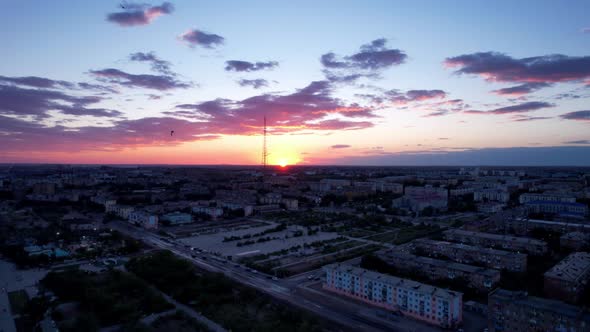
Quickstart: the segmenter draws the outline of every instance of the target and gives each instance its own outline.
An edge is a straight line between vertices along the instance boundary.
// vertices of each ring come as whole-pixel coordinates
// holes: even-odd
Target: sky
[[[398,165],[590,165],[590,2],[586,1],[305,1],[83,1],[50,1],[4,0],[0,18],[0,163],[143,164],[261,164],[264,117],[267,121],[268,160],[270,164]]]

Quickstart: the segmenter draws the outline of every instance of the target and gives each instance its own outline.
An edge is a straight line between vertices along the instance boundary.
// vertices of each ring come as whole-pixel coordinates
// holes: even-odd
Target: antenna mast
[[[267,163],[267,158],[268,154],[267,149],[267,131],[266,116],[264,116],[264,120],[263,139],[263,144],[262,159],[262,163],[263,169],[266,169]]]

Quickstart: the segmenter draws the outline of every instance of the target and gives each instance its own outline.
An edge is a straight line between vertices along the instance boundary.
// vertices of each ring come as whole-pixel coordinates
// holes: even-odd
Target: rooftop
[[[554,279],[558,279],[571,282],[580,282],[587,278],[590,274],[590,253],[582,252],[577,252],[571,254],[565,258],[544,274],[545,277],[549,277]]]

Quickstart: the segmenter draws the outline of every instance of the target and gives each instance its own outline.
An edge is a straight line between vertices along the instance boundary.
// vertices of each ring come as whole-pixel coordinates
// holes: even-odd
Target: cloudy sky
[[[258,164],[261,159],[263,117],[268,119],[270,163],[381,165],[448,164],[590,165],[590,2],[586,1],[337,1],[173,1],[169,2],[91,1],[37,1],[5,0],[0,15],[0,40],[3,56],[0,65],[0,162],[223,164]]]

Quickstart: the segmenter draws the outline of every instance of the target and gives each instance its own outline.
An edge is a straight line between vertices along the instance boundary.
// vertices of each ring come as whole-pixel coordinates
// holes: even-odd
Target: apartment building
[[[526,292],[514,292],[498,288],[488,295],[488,332],[495,332],[528,331],[560,331],[579,332],[590,331],[590,313],[578,307],[564,303],[560,301],[528,296]]]
[[[565,234],[560,237],[560,247],[565,248],[576,250],[580,250],[586,248],[590,246],[590,234],[577,231],[571,232]]]
[[[517,237],[513,236],[469,231],[458,229],[452,229],[443,232],[444,237],[447,241],[464,243],[479,246],[510,250],[510,251],[527,252],[534,255],[542,255],[548,252],[548,248],[547,243],[544,241],[523,237]]]
[[[540,228],[557,232],[564,233],[576,231],[585,232],[590,232],[590,224],[579,222],[571,222],[559,221],[543,220],[523,218],[499,218],[495,220],[496,229],[503,231],[509,231],[514,232],[517,234],[525,234],[531,230],[536,228]]]
[[[530,212],[539,213],[547,213],[552,214],[565,215],[575,217],[575,216],[584,218],[583,217],[588,214],[588,208],[586,204],[571,202],[549,201],[528,201],[525,205],[526,209]]]
[[[428,257],[418,256],[409,253],[393,250],[381,252],[376,255],[389,265],[406,272],[420,274],[432,280],[461,278],[467,280],[469,287],[482,291],[487,291],[499,283],[501,275],[500,271],[491,269],[437,259]]]
[[[590,253],[582,252],[577,252],[569,255],[544,274],[544,293],[548,297],[572,303],[577,303],[580,299],[590,278]]]
[[[529,202],[542,201],[556,202],[571,203],[576,203],[576,197],[572,196],[560,194],[552,194],[530,193],[524,193],[519,196],[519,200],[520,204],[525,204]]]
[[[495,201],[504,203],[510,201],[510,193],[507,191],[499,189],[482,189],[474,191],[474,200],[479,202],[482,201]]]
[[[522,272],[526,271],[527,263],[527,255],[525,254],[489,248],[485,248],[457,243],[453,243],[444,241],[438,241],[427,239],[417,239],[412,242],[413,246],[426,252],[444,256],[456,262],[470,264],[474,263],[483,265],[489,268],[498,269],[505,269],[511,271]]]
[[[129,213],[128,222],[134,224],[139,225],[145,228],[150,229],[154,229],[158,228],[158,217],[147,212],[138,210],[134,210]]]
[[[405,187],[405,192],[404,196],[392,201],[392,206],[399,208],[407,208],[415,212],[420,212],[429,207],[437,210],[446,211],[448,207],[448,190],[445,188],[433,187],[429,186],[423,187],[410,187]]]
[[[410,280],[382,274],[348,265],[336,264],[331,264],[323,267],[325,277],[323,288],[364,302],[406,315],[431,324],[446,328],[456,326],[462,322],[462,293],[439,288]]]

